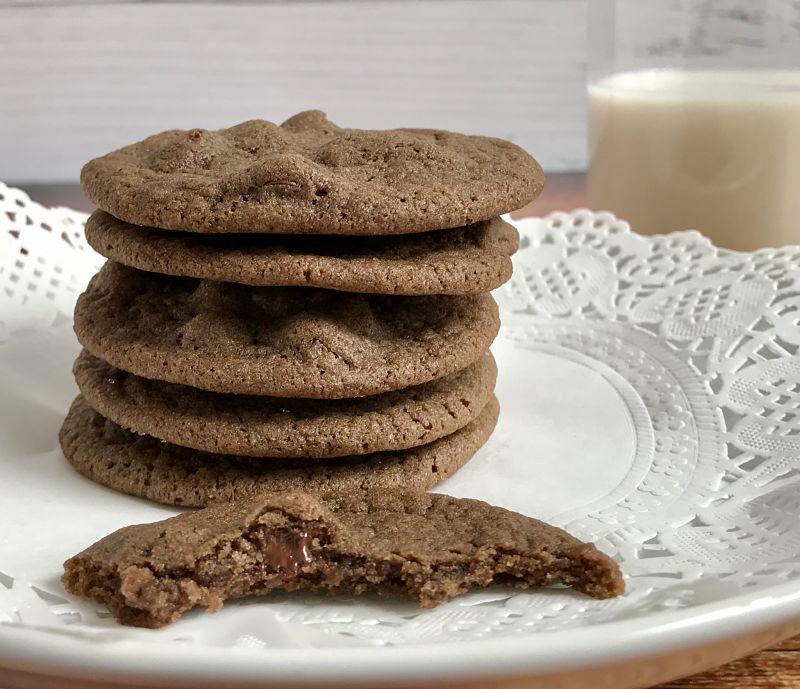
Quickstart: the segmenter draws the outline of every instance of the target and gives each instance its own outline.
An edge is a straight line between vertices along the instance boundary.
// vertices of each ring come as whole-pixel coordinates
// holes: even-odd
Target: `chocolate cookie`
[[[78,357],[73,370],[83,397],[90,406],[122,427],[180,445],[210,452],[265,457],[332,457],[411,448],[428,443],[450,434],[477,418],[493,393],[497,368],[490,354],[464,370],[438,380],[403,390],[349,400],[315,400],[224,394],[142,378],[115,368],[85,351]]]
[[[475,500],[397,489],[346,494],[326,499],[304,492],[263,495],[247,501],[214,506],[156,522],[125,527],[105,537],[65,563],[62,581],[68,592],[102,601],[122,624],[153,628],[166,626],[197,605],[214,613],[226,599],[268,594],[272,590],[329,590],[415,599],[422,607],[431,608],[471,589],[500,582],[526,589],[559,582],[602,600],[621,594],[625,588],[619,569],[612,559],[562,530],[535,519]]]
[[[453,434],[414,449],[324,460],[296,459],[257,459],[250,457],[210,454],[163,442],[150,436],[137,434],[123,429],[90,408],[79,396],[73,403],[61,429],[59,437],[64,454],[77,471],[96,482],[124,493],[168,504],[200,507],[214,502],[243,500],[265,491],[282,490],[308,490],[316,492],[339,492],[393,486],[402,486],[424,489],[443,481],[469,460],[488,438],[496,422],[500,407],[495,398],[491,399],[477,419]]]
[[[425,129],[365,130],[339,128],[318,111],[301,112],[279,126],[264,120],[251,120],[227,129],[212,131],[200,129],[166,131],[88,162],[80,173],[83,191],[98,206],[118,218],[139,225],[198,232],[232,232],[378,235],[407,233],[469,225],[524,206],[541,192],[544,177],[539,164],[518,146],[504,140]]]
[[[500,286],[512,275],[511,256],[517,249],[519,238],[515,228],[498,218],[466,227],[428,232],[411,236],[355,237],[321,235],[310,240],[307,236],[240,234],[203,235],[141,227],[121,221],[102,211],[96,211],[86,222],[86,237],[91,246],[104,256],[126,265],[153,272],[262,286],[310,286],[354,292],[410,295],[421,294],[462,294],[486,292]]]
[[[498,308],[489,294],[461,296],[399,296],[361,295],[308,288],[253,287],[148,273],[110,262],[101,269],[78,300],[75,312],[75,328],[79,341],[89,352],[124,370],[143,376],[219,392],[269,395],[283,397],[333,398],[366,396],[428,382],[467,367],[483,357],[499,328]]]

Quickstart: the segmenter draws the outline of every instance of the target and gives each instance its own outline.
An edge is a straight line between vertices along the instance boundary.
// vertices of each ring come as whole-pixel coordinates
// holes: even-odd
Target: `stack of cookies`
[[[323,493],[399,485],[424,489],[442,481],[463,465],[488,438],[499,414],[493,392],[497,369],[488,349],[499,328],[498,309],[489,292],[509,279],[517,232],[497,216],[531,202],[542,189],[543,177],[536,161],[510,142],[433,130],[356,131],[335,126],[320,111],[302,112],[281,125],[253,120],[225,130],[167,131],[89,162],[82,171],[83,191],[99,206],[86,225],[88,243],[109,259],[75,306],[75,331],[84,349],[73,368],[81,394],[72,405],[59,437],[66,456],[79,472],[102,484],[163,503],[191,506],[241,499],[270,490],[304,489]]]

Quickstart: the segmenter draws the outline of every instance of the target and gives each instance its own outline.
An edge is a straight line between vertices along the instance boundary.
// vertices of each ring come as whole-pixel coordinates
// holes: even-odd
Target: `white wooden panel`
[[[87,158],[169,127],[218,127],[256,116],[280,120],[301,109],[319,106],[345,127],[434,126],[507,137],[530,149],[550,171],[582,168],[584,161],[585,0],[457,0],[433,2],[409,0],[389,2],[276,2],[257,4],[84,5],[51,8],[0,3],[0,178],[13,181],[75,180],[80,166]]]

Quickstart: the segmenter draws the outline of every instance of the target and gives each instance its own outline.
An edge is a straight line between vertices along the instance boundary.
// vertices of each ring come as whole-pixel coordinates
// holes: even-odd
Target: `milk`
[[[686,229],[698,229],[720,246],[741,250],[800,243],[800,70],[702,71],[650,70],[616,74],[589,86],[589,201],[591,208],[609,210],[630,221],[634,229],[647,234]]]

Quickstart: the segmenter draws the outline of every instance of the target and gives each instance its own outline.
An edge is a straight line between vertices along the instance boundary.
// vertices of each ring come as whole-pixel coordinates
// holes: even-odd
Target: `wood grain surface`
[[[761,651],[753,655],[704,673],[659,686],[658,689],[800,689],[800,635],[789,640]],[[545,192],[535,203],[515,213],[516,217],[545,214],[555,210],[565,210],[585,205],[585,184],[583,174],[556,174],[548,176]],[[37,185],[24,187],[34,200],[46,205],[61,205],[90,211],[91,206],[82,195],[78,187],[70,185]]]
[[[659,689],[797,689],[800,685],[800,636],[745,658],[733,662],[711,671],[659,686]]]

